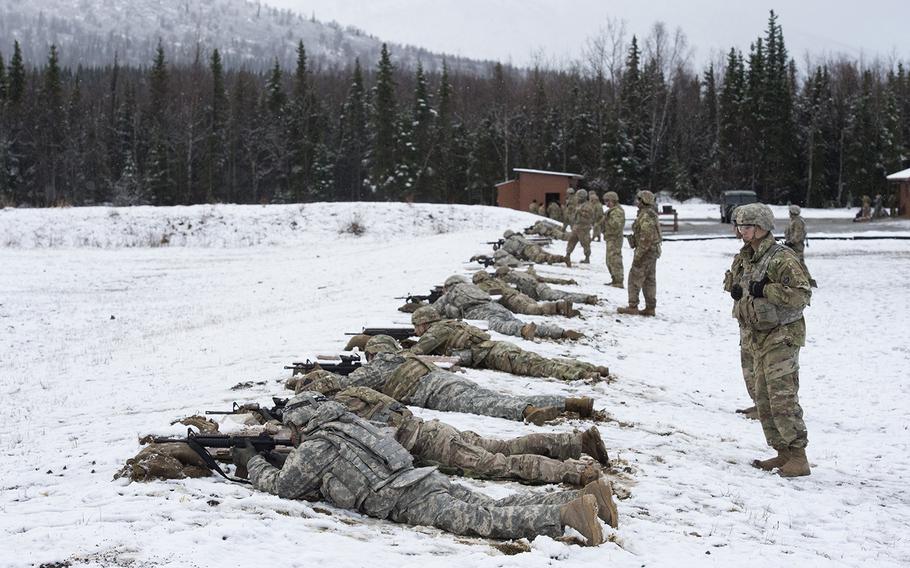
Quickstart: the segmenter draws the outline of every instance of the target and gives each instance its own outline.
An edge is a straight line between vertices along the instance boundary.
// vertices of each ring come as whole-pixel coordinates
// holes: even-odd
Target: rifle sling
[[[222,469],[207,450],[200,444],[190,436],[186,438],[186,443],[206,464],[209,468],[215,471],[227,480],[245,484],[252,484],[249,480],[228,476]]]

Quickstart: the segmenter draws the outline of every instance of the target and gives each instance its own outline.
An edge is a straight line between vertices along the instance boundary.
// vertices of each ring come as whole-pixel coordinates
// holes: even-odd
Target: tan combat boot
[[[774,469],[782,466],[788,461],[790,454],[789,448],[777,448],[777,456],[775,457],[763,460],[753,460],[752,466],[766,471],[770,471]]]
[[[582,452],[592,457],[604,466],[609,467],[610,463],[607,451],[598,429],[596,426],[593,426],[581,434],[581,446]]]
[[[613,493],[611,483],[601,478],[585,486],[581,495],[593,495],[597,501],[599,518],[605,522],[614,529],[618,528],[618,510],[613,497]]]
[[[585,487],[599,479],[601,475],[601,470],[599,464],[591,463],[575,462],[576,471],[566,472],[562,477],[562,482],[571,485],[579,487]]]
[[[654,317],[655,315],[655,308],[653,307],[646,307],[645,309],[641,310],[638,311],[638,315],[649,317]]]
[[[582,338],[584,335],[583,333],[573,330],[564,330],[562,337],[566,339],[575,340]]]
[[[535,337],[537,328],[536,324],[532,322],[524,325],[520,330],[521,337],[527,340],[533,339]]]
[[[597,302],[597,296],[595,295],[586,295],[584,299],[584,303],[590,305],[595,305]]]
[[[596,497],[592,495],[583,495],[560,508],[560,519],[563,525],[575,529],[585,537],[587,546],[597,546],[605,541],[598,517],[598,506]]]
[[[562,315],[562,308],[558,300],[557,302],[544,302],[540,304],[541,308],[541,315]]]
[[[639,310],[637,305],[630,304],[626,307],[621,307],[617,308],[617,312],[621,314],[634,315],[639,315]]]
[[[570,259],[569,255],[566,255],[565,258],[565,263],[567,267],[572,267],[571,259]]]
[[[806,456],[805,448],[794,448],[789,450],[789,458],[786,463],[779,467],[778,475],[788,478],[792,477],[807,476],[811,474],[809,463]]]
[[[565,411],[578,413],[580,417],[585,418],[590,417],[593,413],[593,408],[594,402],[592,398],[588,397],[580,397],[576,398],[566,398],[565,403]]]
[[[558,300],[556,303],[558,313],[567,317],[571,317],[579,315],[579,312],[578,312],[572,308],[572,302],[569,300]]]
[[[563,412],[557,407],[537,407],[530,405],[523,411],[523,416],[526,421],[538,426],[541,426],[550,421],[560,416]]]

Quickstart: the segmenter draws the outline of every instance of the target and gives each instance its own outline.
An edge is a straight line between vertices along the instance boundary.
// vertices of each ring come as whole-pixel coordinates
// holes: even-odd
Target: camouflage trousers
[[[417,380],[414,390],[402,398],[401,403],[437,410],[459,412],[496,417],[519,421],[524,420],[524,413],[528,406],[565,408],[565,397],[543,395],[513,396],[499,393],[482,387],[473,381],[445,371],[433,371]]]
[[[651,251],[635,252],[632,265],[628,277],[628,290],[629,306],[638,306],[640,291],[644,296],[646,308],[656,308],[656,263],[658,256],[657,251]]]
[[[526,260],[534,263],[543,264],[561,264],[565,262],[565,256],[552,254],[545,251],[535,244],[533,246],[524,248],[523,255]]]
[[[565,257],[569,258],[574,250],[576,245],[580,243],[581,244],[585,259],[590,259],[591,251],[591,226],[576,226],[578,227],[573,227],[568,239]]]
[[[547,237],[561,240],[565,240],[568,238],[565,232],[558,225],[544,221],[537,221],[533,226],[525,230],[525,234],[535,234]]]
[[[502,297],[497,301],[512,312],[517,314],[538,315],[556,315],[558,311],[555,303],[539,303],[532,298],[524,294],[513,289],[502,290]]]
[[[740,325],[740,348],[741,366],[743,377],[748,394],[754,406],[756,402],[753,368],[753,363],[750,342],[750,336],[748,328]]]
[[[792,339],[775,330],[768,334],[757,334],[751,338],[749,344],[753,365],[755,401],[761,423],[767,443],[775,449],[804,448],[807,444],[807,431],[803,419],[803,412],[798,400],[799,376],[799,354],[800,346],[795,344]]]
[[[538,300],[552,301],[565,300],[571,301],[575,303],[592,304],[596,303],[597,299],[596,295],[570,292],[551,288],[547,284],[541,283],[536,285],[535,289],[535,293],[532,297],[536,296]]]
[[[527,323],[515,317],[513,313],[503,305],[491,301],[473,306],[463,312],[463,318],[468,319],[487,320],[490,329],[505,335],[521,336],[521,329]],[[558,339],[563,337],[564,329],[556,325],[540,323],[537,327],[536,336]]]
[[[437,465],[446,473],[449,468],[464,476],[487,479],[516,479],[531,483],[566,483],[580,486],[582,473],[587,464],[576,459],[547,457],[546,453],[561,455],[574,453],[576,458],[580,456],[581,443],[579,434],[536,434],[510,440],[496,440],[484,438],[473,432],[462,432],[449,425],[436,420],[420,421],[415,442],[409,449],[421,465]]]
[[[571,491],[544,493],[521,493],[497,500],[449,480],[445,475],[436,472],[406,490],[400,497],[389,516],[393,521],[416,525],[434,526],[451,533],[501,539],[533,538],[539,535],[557,537],[563,534],[560,512],[561,507],[579,496],[581,491]]]
[[[604,238],[606,249],[606,264],[609,270],[612,279],[612,283],[622,283],[624,278],[624,272],[622,254],[622,249],[623,239],[621,234],[617,237]]]
[[[602,220],[595,222],[592,226],[592,240],[600,240],[604,237],[603,225]]]
[[[473,366],[501,371],[521,376],[550,377],[568,381],[583,379],[597,374],[596,369],[592,364],[574,360],[549,359],[532,352],[524,350],[512,343],[501,341],[492,341],[482,343],[471,350],[471,361]]]

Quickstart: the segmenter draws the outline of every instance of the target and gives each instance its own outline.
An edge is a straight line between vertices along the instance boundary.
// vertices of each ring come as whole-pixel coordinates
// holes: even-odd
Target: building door
[[[545,194],[545,205],[548,206],[551,202],[555,202],[560,205],[560,192],[553,192],[551,193],[549,192]]]

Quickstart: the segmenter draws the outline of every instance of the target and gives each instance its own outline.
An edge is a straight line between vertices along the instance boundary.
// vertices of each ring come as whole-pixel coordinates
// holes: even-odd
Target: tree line
[[[444,65],[440,73],[398,69],[385,45],[375,67],[363,68],[358,60],[346,69],[310,69],[304,44],[298,44],[296,67],[283,70],[277,61],[268,72],[224,68],[220,50],[198,51],[192,65],[170,66],[163,44],[147,68],[121,66],[62,68],[56,47],[50,47],[46,62],[25,64],[17,42],[8,60],[0,52],[0,205],[27,206],[114,204],[272,203],[345,200],[404,200],[492,204],[495,184],[509,178],[514,166],[581,173],[588,188],[617,191],[627,203],[639,188],[713,200],[729,189],[754,189],[765,202],[823,206],[850,205],[862,194],[886,193],[885,174],[910,166],[910,78],[902,63],[870,65],[842,58],[815,63],[801,73],[788,53],[777,16],[771,12],[765,33],[753,42],[747,54],[731,48],[723,64],[709,64],[700,75],[689,69],[684,35],[656,24],[647,38],[627,40],[620,25],[588,41],[585,58],[566,68],[519,70],[494,63],[487,74],[454,73]]]

